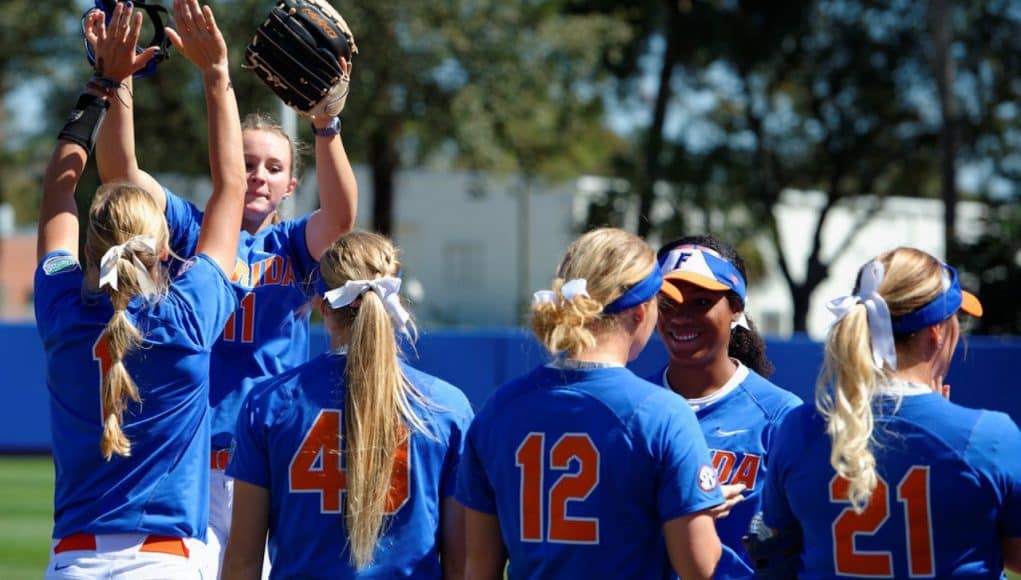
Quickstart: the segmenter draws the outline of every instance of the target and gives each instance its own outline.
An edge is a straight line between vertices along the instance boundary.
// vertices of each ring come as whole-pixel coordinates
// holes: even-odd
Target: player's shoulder
[[[36,313],[37,326],[41,332],[44,328],[58,328],[67,323],[68,313],[64,306],[81,300],[81,289],[84,278],[82,269],[78,261],[66,249],[48,253],[38,264],[34,279],[34,289],[35,295],[34,306]]]
[[[825,420],[814,402],[798,404],[789,409],[777,423],[777,438],[785,438],[802,441],[812,441],[820,434],[825,432]]]
[[[327,353],[316,356],[304,363],[271,376],[254,380],[244,379],[249,382],[247,400],[251,406],[267,409],[282,405],[286,406],[309,393],[313,394],[317,391],[323,391],[333,396],[341,385],[338,381],[343,380],[343,367],[335,368],[336,364],[331,364],[331,359],[336,358]]]
[[[701,434],[698,418],[686,401],[671,390],[639,378],[630,388],[632,388],[631,397],[633,401],[633,411],[627,418],[627,424],[633,432],[649,437],[668,432],[681,431]]]
[[[458,415],[471,417],[473,413],[471,403],[461,389],[440,378],[422,371],[406,363],[402,363],[402,369],[408,379],[417,390],[440,412],[454,413]]]
[[[81,271],[81,267],[77,259],[67,250],[58,250],[49,253],[40,261],[38,268],[38,274],[47,277],[53,277],[78,271]]]
[[[476,423],[483,423],[484,418],[501,414],[501,409],[505,409],[511,402],[519,397],[526,396],[535,389],[540,380],[541,366],[523,375],[514,378],[496,387],[483,404],[476,415]]]
[[[982,409],[969,409],[961,407],[966,410],[973,419],[973,426],[970,430],[969,448],[992,445],[1001,450],[1015,454],[1021,442],[1021,431],[1011,417],[1004,412]]]
[[[256,246],[262,245],[275,246],[283,245],[294,240],[295,236],[303,236],[311,214],[307,214],[293,219],[284,220],[261,229],[254,234],[250,234],[251,243]]]
[[[755,403],[769,419],[775,419],[785,414],[791,410],[803,404],[801,398],[788,390],[781,387],[770,381],[753,370],[748,368],[748,376],[742,381],[741,388]]]

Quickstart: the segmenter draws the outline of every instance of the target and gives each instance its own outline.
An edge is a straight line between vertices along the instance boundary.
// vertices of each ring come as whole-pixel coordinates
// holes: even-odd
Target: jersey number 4
[[[841,574],[871,577],[893,577],[892,555],[891,551],[856,551],[854,543],[855,535],[873,535],[890,517],[889,485],[880,476],[869,502],[861,513],[857,513],[850,507],[845,508],[833,523],[832,528],[836,573]],[[911,466],[896,487],[897,500],[903,504],[909,572],[911,577],[933,577],[935,568],[932,528],[930,514],[929,479],[930,475],[929,466]],[[835,475],[829,486],[831,503],[847,503],[849,485],[846,479]]]
[[[595,544],[599,542],[599,518],[567,517],[568,502],[580,502],[588,498],[599,482],[599,452],[587,434],[579,433],[567,433],[560,437],[552,446],[549,453],[549,466],[551,470],[564,471],[572,468],[572,462],[576,464],[574,472],[559,475],[547,494],[543,494],[546,465],[545,433],[532,432],[527,435],[516,450],[516,464],[521,470],[520,499],[521,542],[540,542],[544,540],[554,543]],[[548,521],[544,522],[544,503],[549,512]]]
[[[346,472],[341,463],[341,445],[343,424],[341,411],[328,409],[321,411],[293,456],[289,468],[289,491],[293,493],[320,493],[321,513],[340,513],[343,504],[342,495],[346,490]],[[391,515],[397,512],[409,499],[410,464],[409,459],[409,441],[406,437],[396,454],[386,506],[386,514]]]

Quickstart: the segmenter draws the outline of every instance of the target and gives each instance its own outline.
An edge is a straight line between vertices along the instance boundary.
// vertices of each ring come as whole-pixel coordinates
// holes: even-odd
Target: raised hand
[[[84,30],[87,41],[92,45],[96,59],[95,70],[97,76],[117,82],[121,82],[146,65],[159,51],[158,47],[149,47],[137,54],[136,49],[143,22],[143,13],[132,11],[130,2],[117,2],[108,25],[105,21],[106,14],[97,9],[87,15]]]
[[[225,73],[228,65],[227,48],[221,32],[217,26],[211,8],[207,5],[200,8],[197,0],[174,0],[174,13],[177,30],[167,29],[167,35],[171,42],[184,57],[204,72],[220,68]]]

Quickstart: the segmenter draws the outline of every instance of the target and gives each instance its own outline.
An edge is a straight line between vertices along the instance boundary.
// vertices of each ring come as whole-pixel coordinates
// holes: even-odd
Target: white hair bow
[[[117,263],[124,255],[125,251],[131,250],[132,262],[137,272],[137,280],[143,295],[148,297],[156,294],[157,290],[148,270],[135,254],[135,246],[140,245],[156,254],[156,241],[153,237],[145,236],[135,236],[121,244],[110,247],[102,257],[100,264],[100,272],[99,287],[109,286],[114,290],[118,289]]]
[[[346,282],[342,287],[330,290],[324,294],[324,298],[334,310],[350,305],[365,292],[370,290],[379,295],[387,312],[395,325],[402,333],[408,334],[407,326],[410,319],[410,315],[400,302],[399,292],[401,285],[401,279],[394,277],[385,277],[372,280],[358,280]]]
[[[897,361],[890,313],[887,304],[878,291],[885,274],[885,267],[879,261],[872,261],[862,271],[858,294],[837,298],[828,302],[827,307],[836,317],[832,324],[839,322],[859,303],[866,305],[871,348],[875,368],[882,370],[884,361],[895,371],[897,367]]]
[[[571,279],[563,284],[560,290],[560,293],[566,301],[573,303],[574,299],[580,296],[590,297],[587,291],[587,279]],[[533,293],[533,307],[546,303],[557,303],[559,300],[556,292],[549,290],[541,290]]]
[[[743,310],[736,319],[731,322],[730,328],[733,329],[739,326],[747,330],[751,330],[746,314]]]

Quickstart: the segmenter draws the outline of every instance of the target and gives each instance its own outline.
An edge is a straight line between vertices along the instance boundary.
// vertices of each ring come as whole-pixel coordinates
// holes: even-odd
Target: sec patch
[[[702,465],[699,470],[698,477],[698,484],[700,489],[705,492],[709,492],[717,488],[719,483],[717,473],[715,468],[709,465]]]
[[[70,256],[64,255],[56,255],[49,258],[44,262],[42,267],[44,272],[48,277],[66,271],[74,269],[78,265],[76,260]]]

